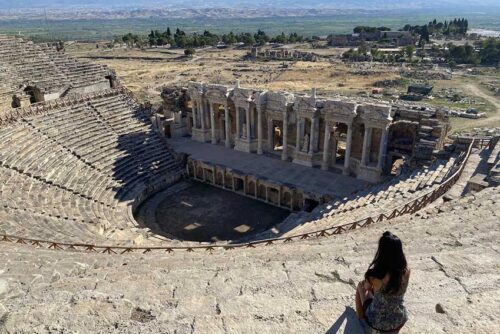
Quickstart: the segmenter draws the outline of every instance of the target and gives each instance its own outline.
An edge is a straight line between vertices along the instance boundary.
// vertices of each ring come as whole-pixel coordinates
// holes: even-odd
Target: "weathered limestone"
[[[110,333],[114,332],[185,333],[325,333],[338,331],[353,334],[364,333],[354,313],[354,292],[375,252],[379,236],[388,229],[402,239],[412,275],[405,300],[410,319],[401,332],[412,334],[423,333],[468,333],[473,332],[496,333],[498,326],[496,319],[496,303],[500,295],[497,246],[500,235],[498,204],[500,200],[498,188],[491,188],[388,223],[375,224],[366,230],[355,230],[343,235],[227,251],[205,251],[116,255],[45,250],[12,243],[0,243],[2,282],[0,314],[4,313],[1,327],[4,332],[41,334],[49,331]],[[446,314],[435,312],[438,303]]]

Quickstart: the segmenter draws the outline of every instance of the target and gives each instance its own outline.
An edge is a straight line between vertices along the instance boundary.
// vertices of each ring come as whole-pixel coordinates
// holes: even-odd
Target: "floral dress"
[[[373,299],[366,309],[365,314],[366,320],[370,327],[381,332],[390,332],[399,330],[405,323],[408,319],[407,311],[404,305],[404,295],[408,285],[408,280],[402,284],[401,290],[396,293],[387,293],[385,286],[382,286],[380,290],[374,293]]]

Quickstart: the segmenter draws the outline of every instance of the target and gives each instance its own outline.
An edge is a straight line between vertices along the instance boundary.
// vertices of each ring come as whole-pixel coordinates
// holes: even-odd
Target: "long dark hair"
[[[379,241],[378,249],[374,258],[365,274],[365,278],[372,277],[379,279],[383,279],[387,274],[391,275],[389,281],[385,288],[385,293],[396,293],[401,289],[403,277],[407,268],[407,262],[403,250],[401,240],[395,235],[388,231],[385,231]]]

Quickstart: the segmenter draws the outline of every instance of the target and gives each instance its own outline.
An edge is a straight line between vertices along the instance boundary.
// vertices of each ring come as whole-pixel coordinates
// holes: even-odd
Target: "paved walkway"
[[[276,158],[254,154],[250,154],[225,148],[224,146],[198,142],[194,141],[189,138],[178,138],[169,140],[169,142],[176,151],[188,154],[194,159],[205,161],[221,165],[241,171],[245,173],[263,177],[282,183],[286,183],[291,184],[300,189],[318,194],[324,194],[336,197],[344,197],[370,185],[370,183],[330,171],[324,171],[317,168],[311,168],[280,160]]]

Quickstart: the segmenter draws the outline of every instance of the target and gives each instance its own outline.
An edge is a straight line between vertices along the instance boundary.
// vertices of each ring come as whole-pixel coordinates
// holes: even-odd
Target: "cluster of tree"
[[[379,31],[391,31],[391,29],[387,27],[381,26],[383,27],[379,27],[361,26],[357,26],[353,29],[353,33],[375,33]]]
[[[188,47],[201,47],[209,45],[215,45],[219,41],[219,37],[217,35],[213,34],[206,30],[201,34],[197,33],[188,34],[178,28],[176,29],[175,33],[172,34],[169,26],[165,32],[161,32],[157,30],[152,30],[148,36],[148,42],[150,46],[162,46],[167,45],[176,46],[181,48]]]
[[[130,33],[129,33],[122,36],[119,36],[115,37],[114,42],[117,43],[124,43],[129,47],[142,47],[146,44],[146,40],[142,37],[138,35]]]
[[[476,65],[480,64],[485,65],[496,65],[500,64],[500,39],[490,38],[481,42],[479,46],[479,51],[476,51],[474,47],[468,44],[462,45],[456,45],[448,44],[448,50],[444,50],[444,57],[451,65],[458,64],[471,64]]]
[[[456,18],[450,21],[439,22],[435,19],[426,24],[422,25],[417,25],[413,26],[408,24],[404,26],[402,30],[406,31],[410,31],[420,35],[422,40],[429,42],[429,37],[433,35],[465,35],[468,30],[468,20],[464,18]]]
[[[143,37],[129,33],[115,38],[115,42],[124,43],[131,47],[142,47],[146,45],[153,46],[162,46],[169,45],[174,47],[187,48],[194,48],[212,45],[213,46],[221,42],[228,44],[242,43],[247,46],[258,45],[264,45],[269,42],[276,43],[292,43],[301,42],[305,40],[303,36],[293,33],[288,34],[282,33],[273,37],[268,35],[260,29],[256,34],[248,33],[240,33],[236,34],[232,32],[221,35],[214,34],[207,30],[200,34],[195,32],[190,34],[177,28],[173,34],[169,26],[166,31],[162,32],[158,30],[152,30],[147,37]]]
[[[248,46],[256,45],[260,46],[264,45],[269,42],[274,43],[279,43],[283,44],[292,43],[302,42],[306,39],[304,37],[295,33],[291,33],[288,35],[282,33],[273,37],[269,36],[263,30],[258,30],[258,32],[252,35],[251,33],[246,33],[234,34],[232,31],[228,34],[223,34],[220,39],[223,43],[228,44],[242,43]]]

